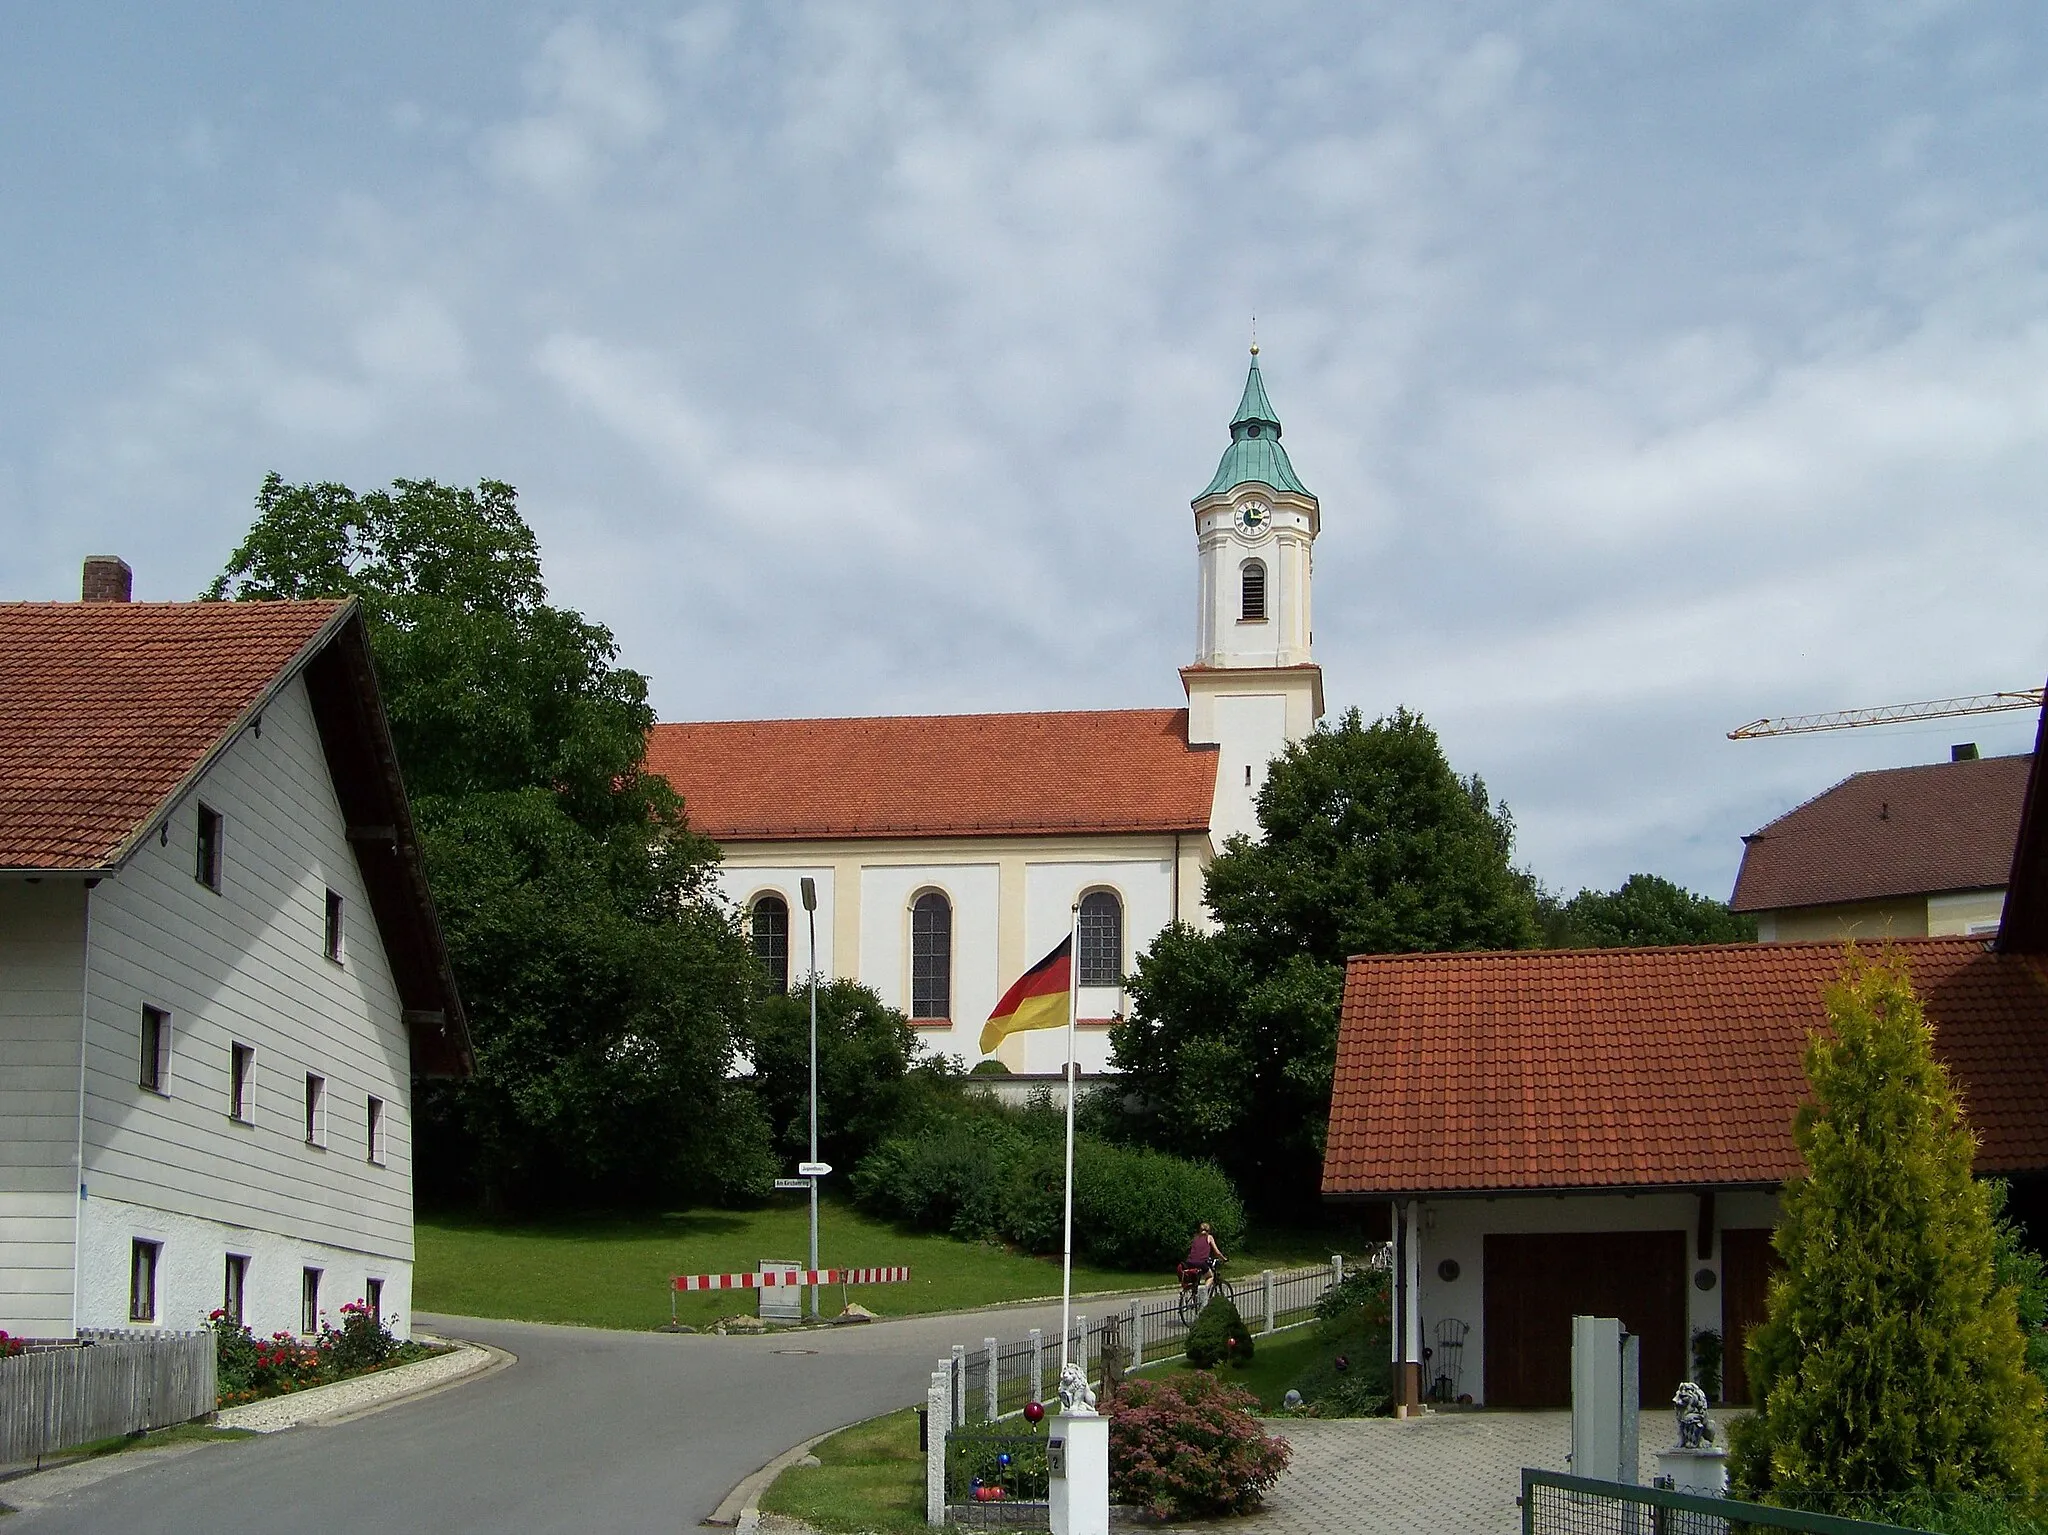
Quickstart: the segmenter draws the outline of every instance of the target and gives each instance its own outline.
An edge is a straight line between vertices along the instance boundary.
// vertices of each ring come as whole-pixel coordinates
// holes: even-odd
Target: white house
[[[462,1013],[429,896],[357,606],[353,603],[131,603],[125,563],[93,559],[82,603],[0,604],[0,1327],[18,1336],[67,1336],[82,1327],[194,1327],[222,1306],[259,1332],[311,1333],[349,1301],[365,1299],[409,1332],[413,1243],[411,1078],[466,1074],[472,1064]]]
[[[1186,707],[1083,712],[659,724],[650,738],[647,762],[683,795],[691,825],[724,846],[723,890],[747,912],[757,952],[779,981],[805,973],[809,941],[799,882],[814,880],[819,971],[865,982],[927,1034],[930,1047],[976,1063],[980,1028],[1006,988],[1065,936],[1079,902],[1080,1069],[1099,1073],[1110,1058],[1109,1031],[1125,1012],[1124,976],[1158,932],[1175,919],[1204,924],[1201,871],[1229,834],[1258,834],[1254,805],[1269,761],[1322,715],[1321,673],[1312,656],[1312,548],[1320,529],[1319,503],[1295,475],[1255,355],[1217,472],[1193,502],[1197,624],[1195,660],[1179,672]],[[1062,1033],[1012,1034],[995,1055],[1012,1072],[1034,1076],[1064,1069]]]

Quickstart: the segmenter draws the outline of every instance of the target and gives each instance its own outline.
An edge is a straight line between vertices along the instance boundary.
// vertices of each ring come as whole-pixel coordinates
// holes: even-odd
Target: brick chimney
[[[81,599],[85,602],[130,602],[132,594],[132,571],[125,561],[115,556],[93,555],[84,560]]]

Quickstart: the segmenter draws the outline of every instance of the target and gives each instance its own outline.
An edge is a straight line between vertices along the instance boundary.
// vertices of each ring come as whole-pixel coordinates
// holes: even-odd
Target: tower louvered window
[[[1096,890],[1083,898],[1078,918],[1078,982],[1080,986],[1112,987],[1122,985],[1122,906],[1117,894]]]
[[[919,896],[912,907],[911,958],[912,1019],[950,1019],[951,925],[951,906],[945,895],[934,891]]]
[[[1263,561],[1253,560],[1243,564],[1241,580],[1241,621],[1264,621],[1267,617],[1267,572]]]

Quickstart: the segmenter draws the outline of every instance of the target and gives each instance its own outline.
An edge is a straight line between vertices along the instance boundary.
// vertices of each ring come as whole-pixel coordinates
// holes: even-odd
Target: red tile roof
[[[1844,945],[1820,942],[1666,948],[1356,957],[1348,964],[1324,1173],[1326,1196],[1775,1184],[1802,1170],[1790,1129],[1807,1090],[1800,1061],[1809,1032],[1823,1025],[1822,988],[1842,971]],[[1899,940],[1980,1142],[1979,1170],[2009,1172],[2048,1170],[2048,968],[2029,956],[1993,952],[1980,937]]]
[[[238,721],[339,618],[342,603],[318,601],[267,603],[0,603],[0,868],[80,869],[108,866]]]
[[[2029,782],[1997,945],[2004,952],[2048,955],[2048,704],[2044,706],[2037,728],[2037,737]]]
[[[1737,911],[1767,910],[2004,886],[2011,866],[2032,759],[2026,755],[1909,767],[1855,774],[1749,836],[1730,905]]]
[[[1204,831],[1209,826],[1217,759],[1214,748],[1189,747],[1186,710],[1115,711],[661,724],[651,732],[646,763],[683,795],[691,827],[721,841],[1027,834]]]

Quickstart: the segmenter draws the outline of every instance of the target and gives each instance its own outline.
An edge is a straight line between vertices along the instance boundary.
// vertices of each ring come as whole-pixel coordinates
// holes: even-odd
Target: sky
[[[1192,498],[1224,448],[1252,329],[1296,471],[1321,500],[1314,641],[1331,711],[1417,709],[1517,818],[1517,859],[1553,889],[1608,888],[1641,869],[1726,897],[1748,832],[1854,770],[2031,748],[2028,714],[1731,744],[1724,732],[1750,718],[2041,685],[2048,668],[2048,176],[2048,9],[2031,3],[1383,4],[433,4],[104,5],[11,7],[0,56],[0,596],[72,598],[85,553],[122,554],[148,600],[196,595],[245,533],[264,474],[374,488],[399,477],[516,484],[556,599],[609,626],[665,719],[1172,706],[1195,641]]]

